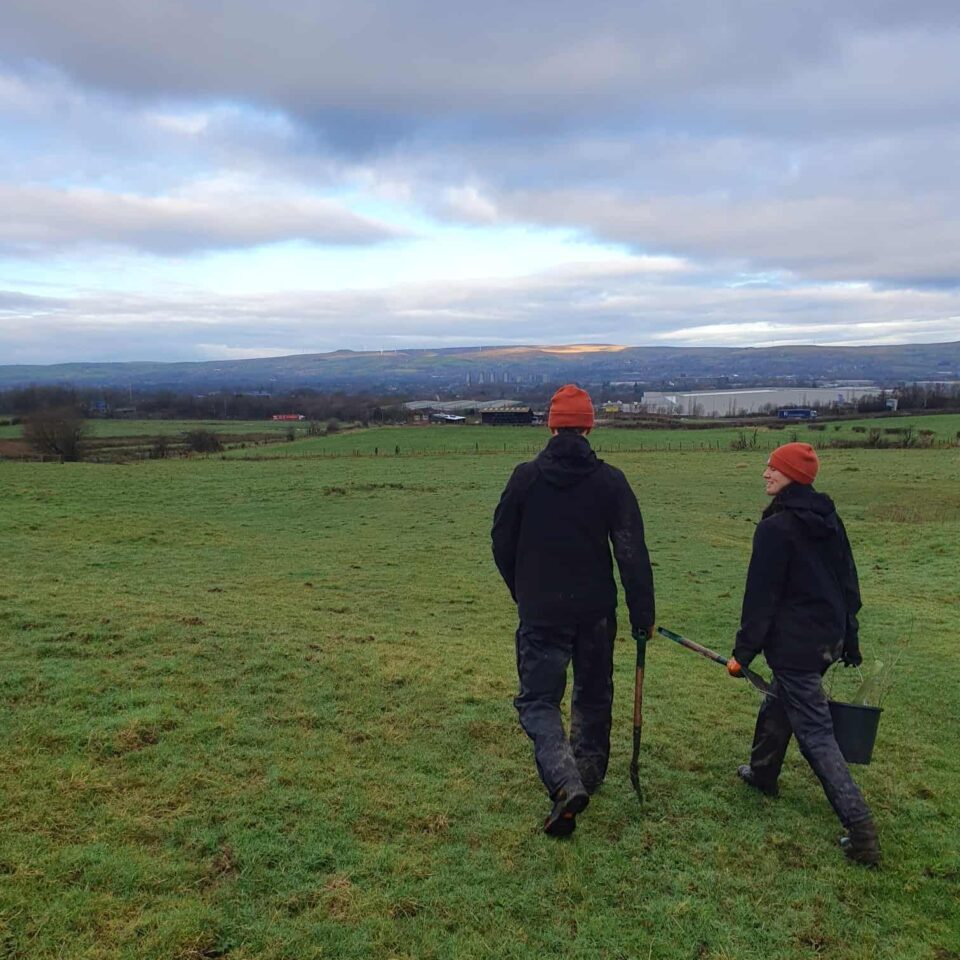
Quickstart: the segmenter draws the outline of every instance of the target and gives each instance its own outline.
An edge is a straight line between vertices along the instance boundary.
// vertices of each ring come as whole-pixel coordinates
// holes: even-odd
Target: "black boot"
[[[770,783],[763,782],[757,778],[752,768],[748,763],[738,766],[737,773],[741,780],[751,787],[766,795],[774,798],[779,796],[779,789],[776,782]]]
[[[581,788],[577,788],[568,794],[566,790],[561,790],[557,795],[551,811],[544,824],[544,832],[554,837],[564,837],[572,834],[576,826],[576,815],[584,810],[589,802],[589,795]]]
[[[577,766],[582,782],[588,794],[592,795],[595,794],[602,784],[604,779],[605,768],[605,764],[602,765],[594,761],[578,759]]]
[[[852,825],[848,829],[848,834],[840,838],[840,844],[846,857],[854,862],[867,866],[874,867],[879,865],[881,858],[880,848],[875,826],[871,818]]]

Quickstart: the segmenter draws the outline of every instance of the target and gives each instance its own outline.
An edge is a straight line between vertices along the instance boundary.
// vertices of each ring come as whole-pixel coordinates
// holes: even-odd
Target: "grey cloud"
[[[237,0],[226,6],[179,0],[92,0],[80,5],[63,0],[5,0],[0,19],[0,57],[21,65],[37,61],[54,65],[82,84],[127,98],[241,101],[287,112],[348,147],[371,150],[424,128],[457,141],[486,126],[514,131],[614,125],[636,127],[715,123],[721,110],[746,120],[761,103],[762,122],[774,122],[796,110],[808,123],[861,114],[865,98],[875,119],[906,110],[958,104],[960,72],[956,59],[944,56],[959,27],[951,2],[879,3],[869,0],[775,4],[759,0],[636,3],[611,0],[586,6],[575,1],[454,5],[433,0],[399,0],[395,3],[296,0],[268,9],[255,0]],[[895,84],[887,79],[904,58],[898,51],[905,42],[915,51],[909,72]],[[943,52],[932,62],[915,54],[936,48]],[[870,88],[883,81],[884,95],[870,97]]]
[[[0,250],[10,255],[29,255],[82,246],[124,247],[155,254],[178,255],[207,250],[248,247],[297,238],[317,243],[347,245],[367,244],[394,238],[399,233],[385,225],[357,215],[332,202],[317,198],[261,195],[238,188],[198,187],[173,195],[151,197],[127,195],[89,189],[58,190],[47,187],[13,187],[0,185],[0,207],[5,211],[0,226]]]
[[[915,198],[883,196],[837,196],[748,198],[680,197],[633,198],[612,192],[574,190],[506,195],[501,207],[519,220],[582,227],[595,235],[653,253],[662,252],[714,261],[742,262],[754,270],[786,270],[807,278],[890,283],[904,281],[960,285],[960,219],[944,215],[945,210],[956,209],[956,199],[950,195]]]
[[[657,132],[630,138],[582,136],[548,144],[506,143],[475,148],[466,145],[431,156],[392,160],[376,166],[384,177],[406,181],[418,202],[441,218],[473,224],[530,224],[569,229],[600,241],[624,244],[636,250],[725,262],[755,270],[791,271],[799,276],[889,285],[955,285],[960,277],[960,205],[955,172],[960,164],[960,131],[947,125],[905,137],[892,133],[866,138],[856,134],[809,140],[719,133],[712,136]]]
[[[366,162],[373,177],[406,185],[423,206],[443,217],[478,222],[518,219],[573,227],[595,237],[693,255],[718,256],[718,241],[728,236],[727,258],[836,278],[945,283],[956,275],[943,242],[952,243],[952,231],[937,219],[956,219],[955,172],[960,156],[960,63],[954,53],[959,35],[954,3],[859,0],[843,4],[698,3],[602,4],[589,9],[569,3],[459,9],[427,2],[337,5],[293,2],[265,19],[260,4],[239,0],[224,12],[189,0],[129,3],[94,0],[81,13],[54,0],[7,0],[0,18],[9,28],[7,57],[40,57],[101,88],[150,101],[172,97],[209,114],[210,123],[167,158],[211,162],[317,185],[358,176],[358,169],[330,157],[322,132],[332,124],[357,148],[379,148]],[[263,106],[261,114],[198,103],[206,96]],[[819,242],[840,214],[849,249]],[[136,135],[142,135],[151,107],[137,113]],[[858,230],[849,215],[864,213],[871,228]],[[156,164],[140,159],[140,177],[155,175]],[[106,45],[113,55],[92,58],[84,51]],[[785,227],[779,235],[767,216],[781,214]],[[930,232],[910,251],[924,218]],[[276,48],[284,54],[263,63],[262,52]],[[702,219],[707,236],[688,236]],[[819,211],[826,216],[819,226],[807,221]]]
[[[265,182],[290,178],[308,181],[313,189],[334,182],[344,164],[322,150],[306,131],[275,111],[258,111],[233,103],[204,104],[162,101],[134,104],[75,86],[50,70],[31,69],[21,77],[0,69],[0,125],[6,125],[5,150],[0,152],[0,182],[41,183],[49,179],[60,183],[68,170],[70,182],[100,184],[121,181],[130,192],[160,194],[190,177],[208,176],[211,169],[241,172]]]

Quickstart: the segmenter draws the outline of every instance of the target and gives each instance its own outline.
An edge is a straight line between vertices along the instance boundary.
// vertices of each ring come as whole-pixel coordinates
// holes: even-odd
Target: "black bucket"
[[[832,718],[835,737],[845,760],[849,763],[866,765],[870,763],[875,742],[882,708],[870,706],[838,702],[830,700],[829,707]]]

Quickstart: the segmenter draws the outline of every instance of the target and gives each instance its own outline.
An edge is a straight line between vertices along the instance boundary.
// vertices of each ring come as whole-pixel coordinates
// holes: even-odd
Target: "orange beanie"
[[[816,453],[812,446],[806,443],[798,442],[792,442],[776,448],[771,454],[769,460],[769,465],[797,483],[808,485],[813,483],[819,468],[819,461]]]
[[[549,428],[571,427],[584,429],[594,427],[594,409],[589,393],[570,383],[560,388],[552,397],[548,419]]]

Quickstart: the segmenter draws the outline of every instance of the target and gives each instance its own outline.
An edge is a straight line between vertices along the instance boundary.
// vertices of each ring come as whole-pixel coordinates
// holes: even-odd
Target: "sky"
[[[628,0],[487,0],[482,5],[435,0],[83,0],[2,0],[0,24],[0,364],[127,360],[214,360],[312,352],[496,344],[603,343],[690,346],[936,342],[960,339],[960,13],[956,0]]]

